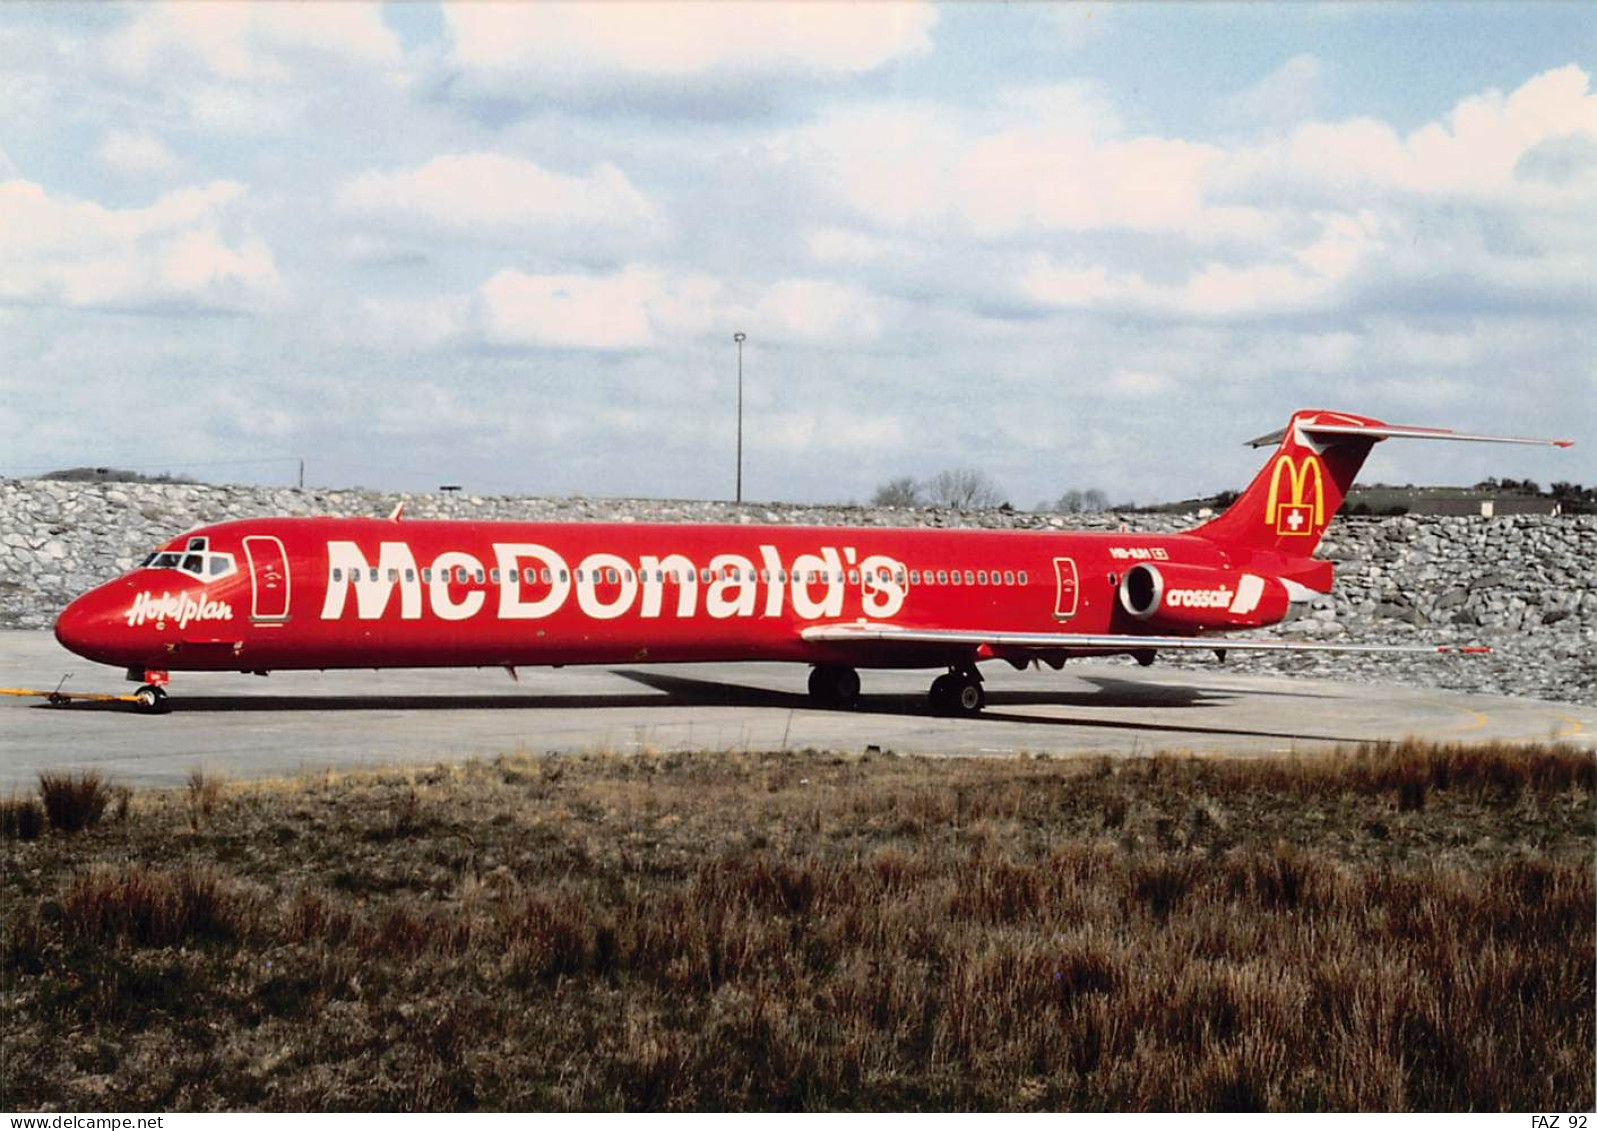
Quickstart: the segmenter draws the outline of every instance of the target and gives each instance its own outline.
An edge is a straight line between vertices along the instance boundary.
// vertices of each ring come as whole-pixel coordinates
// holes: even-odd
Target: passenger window
[[[406,583],[412,583],[416,580],[414,568],[406,568],[404,572]]]
[[[936,574],[937,583],[941,585],[947,585],[947,572],[939,569]]]
[[[920,575],[918,570],[911,570],[909,573],[909,580],[911,585],[916,585],[920,584]]]
[[[1018,574],[1018,583],[1024,587],[1027,583],[1027,573],[1021,570]]]
[[[901,587],[905,584],[906,578],[905,572],[902,568],[896,571],[895,577],[897,582]]]
[[[475,579],[480,585],[484,580],[484,572],[481,568],[475,571]]]
[[[369,579],[371,582],[375,582],[379,580],[379,570],[375,567],[371,567],[369,570]]]
[[[421,570],[421,575],[423,582],[430,584],[432,580],[432,571],[430,567],[426,567]]]
[[[972,571],[966,570],[964,573],[965,584],[969,585],[974,584],[974,579]]]
[[[711,580],[711,571],[707,568],[705,568],[700,570],[700,580],[705,583],[709,583]]]
[[[613,568],[608,568],[605,572],[605,580],[612,584],[617,583],[619,579],[617,571]]]
[[[860,577],[858,571],[850,570],[848,574],[848,581],[851,585],[859,583]]]
[[[568,571],[562,568],[559,572],[559,578],[562,583],[568,582]]]
[[[574,572],[575,580],[580,584],[585,582],[585,571],[579,568]]]
[[[553,579],[552,572],[549,568],[545,567],[540,572],[540,576],[543,583],[547,584],[551,584]]]
[[[399,572],[397,568],[390,568],[387,572],[387,578],[390,583],[394,583],[398,581],[399,577]]]
[[[467,570],[464,566],[456,567],[456,582],[460,584],[467,584],[469,577]]]
[[[340,583],[343,579],[343,572],[341,568],[335,567],[332,571],[332,579],[334,583]]]
[[[953,585],[957,585],[961,584],[961,576],[959,571],[955,570],[950,572],[951,582]]]
[[[986,570],[980,570],[977,575],[977,580],[979,584],[986,585],[988,579]]]
[[[1003,578],[1005,585],[1014,585],[1014,576],[1013,571],[1004,571]]]

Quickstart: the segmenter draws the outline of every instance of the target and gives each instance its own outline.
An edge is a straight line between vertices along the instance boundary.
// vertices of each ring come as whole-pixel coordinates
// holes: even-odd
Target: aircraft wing
[[[1358,644],[1212,636],[1187,637],[1126,634],[1032,633],[1019,632],[919,629],[863,621],[808,627],[800,633],[806,641],[833,643],[896,643],[919,645],[952,645],[985,646],[996,651],[1057,650],[1061,649],[1115,653],[1168,649],[1211,651],[1332,652],[1421,655],[1484,654],[1491,650],[1483,646]]]

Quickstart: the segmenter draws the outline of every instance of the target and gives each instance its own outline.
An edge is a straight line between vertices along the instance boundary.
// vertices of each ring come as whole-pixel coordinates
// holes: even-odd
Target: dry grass
[[[132,819],[78,836],[8,842],[0,904],[5,928],[0,1107],[15,1108],[952,1108],[1576,1110],[1593,1106],[1594,982],[1593,757],[1570,749],[1401,745],[1313,759],[943,760],[802,753],[527,759],[230,787],[226,822],[192,819],[194,790],[139,796]]]
[[[113,793],[96,770],[79,774],[44,771],[39,776],[41,799],[50,827],[58,832],[71,833],[94,827],[99,823],[112,801]]]
[[[186,781],[188,814],[191,831],[199,832],[215,815],[224,796],[225,780],[220,776],[197,767],[190,770]]]
[[[44,831],[46,816],[44,808],[36,799],[13,796],[0,800],[0,839],[29,841],[37,839]]]

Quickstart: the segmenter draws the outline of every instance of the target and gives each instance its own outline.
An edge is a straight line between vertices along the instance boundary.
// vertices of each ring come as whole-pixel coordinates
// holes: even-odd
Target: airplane
[[[1568,446],[1572,443],[1387,424],[1365,416],[1304,409],[1282,430],[1249,442],[1276,449],[1242,495],[1223,513],[1187,532],[1171,534],[618,523],[543,523],[404,520],[402,503],[389,518],[289,517],[234,520],[200,527],[173,539],[132,571],[71,601],[54,625],[59,642],[87,659],[125,668],[142,709],[164,711],[171,672],[474,666],[505,667],[690,662],[788,661],[810,665],[809,692],[816,705],[848,709],[860,698],[859,668],[942,669],[929,688],[930,706],[940,714],[977,715],[984,705],[980,663],[1060,667],[1071,658],[1128,655],[1147,665],[1163,650],[1315,651],[1443,654],[1485,649],[1290,641],[1220,635],[1279,623],[1293,605],[1330,592],[1334,567],[1312,555],[1373,444],[1389,439],[1437,439]]]

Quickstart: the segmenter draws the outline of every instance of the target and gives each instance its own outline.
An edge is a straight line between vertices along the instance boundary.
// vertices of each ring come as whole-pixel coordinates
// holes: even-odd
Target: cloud
[[[633,240],[658,238],[663,221],[656,208],[614,164],[599,163],[585,177],[553,173],[528,160],[489,152],[439,156],[418,167],[393,173],[370,171],[343,183],[335,193],[335,207],[342,212],[451,231],[473,231],[488,234],[543,234],[558,230],[582,240],[601,230],[622,234]]]
[[[1310,117],[1317,109],[1322,96],[1326,71],[1325,65],[1312,54],[1299,54],[1290,58],[1251,87],[1220,99],[1217,107],[1228,122],[1277,128]]]
[[[608,74],[687,79],[712,73],[752,76],[779,73],[854,74],[871,71],[894,59],[931,50],[930,32],[938,17],[934,7],[925,3],[821,4],[789,2],[618,2],[599,4],[555,3],[528,5],[482,3],[446,5],[443,12],[452,42],[450,62],[467,74],[529,77],[537,82]]]
[[[698,274],[670,274],[656,267],[632,265],[609,275],[534,275],[511,269],[497,272],[476,294],[474,331],[490,344],[528,348],[624,351],[743,330],[754,343],[797,342],[828,346],[866,343],[882,335],[884,303],[860,289],[824,280],[788,279],[734,293],[732,288],[711,277]]]
[[[652,343],[655,336],[650,314],[650,305],[661,297],[662,281],[658,273],[641,268],[630,268],[614,276],[531,275],[515,270],[503,270],[484,283],[479,295],[479,316],[484,337],[494,344],[545,348],[614,351],[642,348]]]
[[[93,202],[53,197],[41,186],[23,179],[0,183],[0,299],[84,307],[145,309],[180,308],[239,312],[258,309],[281,293],[281,284],[271,250],[243,221],[239,211],[247,190],[240,184],[222,181],[166,194],[145,209],[113,210]]]
[[[103,164],[119,174],[132,177],[152,176],[173,172],[177,166],[176,158],[160,139],[147,132],[113,129],[107,133],[96,155]]]
[[[1208,179],[1225,155],[1215,146],[1171,138],[1116,136],[1123,127],[1117,112],[1095,89],[1074,84],[1006,91],[995,109],[979,112],[930,103],[886,103],[837,112],[799,131],[782,145],[806,160],[835,198],[869,221],[886,228],[952,227],[982,238],[1001,238],[1027,231],[1074,232],[1097,230],[1176,234],[1202,244],[1226,239],[1265,240],[1276,231],[1269,215],[1249,206],[1207,200]]]
[[[1536,75],[1506,97],[1496,90],[1461,100],[1443,120],[1429,123],[1401,137],[1390,124],[1369,118],[1303,124],[1283,138],[1237,151],[1216,174],[1215,190],[1226,195],[1256,196],[1263,191],[1338,197],[1396,192],[1421,196],[1502,199],[1542,188],[1545,198],[1555,187],[1516,176],[1521,161],[1549,141],[1561,139],[1597,139],[1597,96],[1588,92],[1589,76],[1572,64]]]
[[[188,0],[182,3],[147,4],[137,7],[132,22],[106,41],[103,58],[111,72],[127,77],[144,78],[166,74],[172,67],[184,71],[201,70],[219,79],[248,84],[287,84],[308,58],[348,66],[393,67],[404,57],[396,35],[385,25],[377,6],[362,4],[243,4],[227,0]]]
[[[1111,394],[1136,399],[1155,397],[1169,391],[1173,384],[1169,378],[1161,374],[1121,368],[1114,371],[1104,384],[1103,390]]]
[[[1346,282],[1383,249],[1383,221],[1369,210],[1353,215],[1334,213],[1315,214],[1320,231],[1309,243],[1261,262],[1239,264],[1222,261],[1202,262],[1179,283],[1153,283],[1136,271],[1113,271],[1100,264],[1060,263],[1044,253],[1035,255],[1019,279],[1019,289],[1026,298],[1044,305],[1067,308],[1124,309],[1186,317],[1244,317],[1321,309],[1336,300]]]
[[[120,11],[127,16],[110,33],[95,35],[60,34],[57,52],[71,61],[42,73],[39,62],[29,61],[36,78],[57,100],[79,97],[85,84],[97,85],[117,101],[122,115],[211,134],[257,136],[289,133],[318,104],[335,112],[351,105],[370,106],[373,85],[401,91],[412,76],[398,37],[385,25],[378,5],[341,3],[238,3],[227,0],[187,0],[183,2],[135,4]],[[70,86],[57,76],[64,72],[75,76]],[[325,130],[328,114],[317,125]]]

